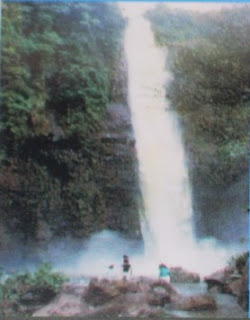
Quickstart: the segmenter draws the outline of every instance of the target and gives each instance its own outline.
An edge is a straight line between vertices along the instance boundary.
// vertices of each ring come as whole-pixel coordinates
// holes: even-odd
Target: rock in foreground
[[[170,269],[171,273],[171,282],[174,283],[196,283],[200,282],[200,275],[197,273],[195,273],[187,271],[180,267],[174,267]]]
[[[249,303],[249,298],[248,283],[249,285],[248,276],[248,267],[249,269],[248,260],[248,252],[236,258],[236,262],[234,267],[227,267],[214,273],[209,276],[205,278],[209,291],[210,290],[222,293],[232,294],[236,297],[239,304],[247,312]]]
[[[174,305],[177,310],[190,311],[209,311],[216,310],[217,308],[216,301],[211,296],[207,295],[195,295],[197,296],[185,297],[178,297],[178,300],[174,301]]]
[[[141,316],[146,317],[158,317],[165,314],[174,317],[168,309],[195,311],[212,310],[216,309],[216,301],[211,297],[206,295],[194,296],[183,296],[179,294],[171,284],[161,280],[155,280],[147,278],[136,278],[129,280],[114,280],[100,279],[102,280],[93,279],[87,287],[72,285],[66,285],[59,296],[51,303],[33,314],[33,316],[95,316],[105,316],[110,315],[114,316],[135,317]]]

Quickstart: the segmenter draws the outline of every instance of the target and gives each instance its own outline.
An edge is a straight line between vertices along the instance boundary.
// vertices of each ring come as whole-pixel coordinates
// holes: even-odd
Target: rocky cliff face
[[[222,241],[227,243],[229,242],[241,244],[247,250],[248,219],[247,208],[248,196],[247,192],[248,186],[248,181],[247,174],[243,174],[236,181],[226,188],[215,187],[214,189],[208,188],[203,184],[198,184],[193,186],[194,206],[197,234],[199,236],[213,236]]]
[[[141,197],[140,192],[137,172],[138,172],[135,147],[135,142],[132,129],[129,109],[126,105],[118,104],[113,104],[108,107],[107,119],[106,124],[108,130],[101,135],[101,139],[104,149],[101,161],[101,169],[98,180],[104,195],[106,207],[108,208],[108,214],[109,228],[123,231],[128,234],[135,236],[140,236],[140,229],[138,212]]]
[[[100,171],[97,179],[100,187],[104,195],[105,202],[108,212],[108,228],[121,231],[128,235],[136,238],[141,236],[139,216],[139,212],[142,205],[142,201],[139,184],[138,169],[135,146],[135,141],[131,118],[130,110],[127,101],[127,67],[124,49],[121,54],[121,58],[120,63],[114,66],[113,74],[112,95],[112,100],[116,101],[108,106],[107,111],[104,128],[99,137],[103,147],[103,151],[100,163]]]
[[[135,238],[140,237],[139,208],[141,204],[136,155],[134,146],[135,144],[129,109],[126,103],[126,66],[124,57],[122,57],[119,64],[115,65],[113,71],[113,88],[111,94],[111,100],[115,102],[108,105],[106,114],[100,127],[92,137],[89,151],[83,150],[72,143],[72,148],[66,144],[63,134],[64,128],[60,128],[62,134],[55,137],[48,136],[38,140],[27,141],[32,152],[27,153],[24,146],[18,155],[9,159],[0,169],[0,249],[7,249],[16,243],[30,243],[34,246],[45,246],[55,238],[63,238],[67,236],[83,239],[96,232],[106,229],[116,230]],[[58,126],[57,119],[53,116],[53,124]]]

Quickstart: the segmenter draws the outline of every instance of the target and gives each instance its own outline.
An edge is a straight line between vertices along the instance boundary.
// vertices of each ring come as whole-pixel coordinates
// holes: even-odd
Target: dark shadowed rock
[[[162,307],[167,303],[171,302],[177,294],[177,292],[173,287],[172,285],[162,280],[161,280],[151,283],[149,289],[147,293],[147,301],[149,305],[156,306],[160,306]]]
[[[238,297],[240,293],[242,281],[242,279],[238,279],[236,280],[235,280],[231,282],[230,282],[224,286],[223,293],[228,293]]]
[[[241,284],[239,289],[238,302],[242,307],[243,309],[247,311],[249,307],[249,286],[248,288],[249,282],[248,269],[248,265],[246,265],[243,271],[243,276],[241,280]]]
[[[39,305],[48,303],[56,296],[56,292],[54,290],[47,287],[40,287],[38,288],[33,288],[30,290],[29,290],[22,295],[19,300],[20,302],[21,303],[25,305]]]
[[[139,215],[137,214],[138,209],[141,205],[141,199],[138,176],[138,166],[135,148],[135,142],[129,107],[126,104],[116,103],[108,106],[107,111],[107,115],[105,124],[106,128],[100,135],[100,139],[103,148],[97,180],[99,186],[105,197],[105,204],[108,214],[108,228],[121,231],[127,234],[134,238],[141,238]]]
[[[218,291],[218,292],[227,293],[227,286],[228,284],[231,280],[231,276],[233,273],[233,269],[231,268],[225,268],[223,269],[218,271],[214,273],[209,276],[205,277],[205,279],[204,279],[208,286],[208,290],[209,290],[214,287],[216,287]]]
[[[208,286],[209,291],[231,294],[238,298],[237,300],[244,310],[248,310],[249,299],[248,286],[248,253],[243,253],[245,254],[240,255],[236,260],[235,266],[230,267],[220,270],[205,278],[205,280]]]

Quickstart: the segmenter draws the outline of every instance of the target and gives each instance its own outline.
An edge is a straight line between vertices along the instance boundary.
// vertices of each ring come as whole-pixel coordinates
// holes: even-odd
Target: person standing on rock
[[[159,278],[164,280],[165,281],[169,283],[170,281],[170,272],[169,268],[164,264],[162,262],[159,266]]]
[[[129,275],[131,276],[132,274],[132,268],[129,262],[129,257],[126,255],[124,255],[123,258],[122,271],[123,269],[123,279],[127,279],[128,274]]]

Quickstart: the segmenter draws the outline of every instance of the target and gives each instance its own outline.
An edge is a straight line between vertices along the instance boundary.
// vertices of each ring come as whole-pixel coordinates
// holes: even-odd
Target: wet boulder
[[[241,287],[242,281],[242,279],[239,279],[232,281],[225,285],[223,289],[223,293],[226,293],[231,294],[238,297],[240,294]]]
[[[174,283],[196,283],[200,282],[200,275],[197,273],[195,273],[187,271],[180,267],[174,267],[170,269],[171,273],[171,282]]]
[[[147,303],[150,305],[155,306],[159,306],[163,307],[166,303],[170,303],[174,298],[177,294],[177,293],[173,286],[169,283],[162,280],[160,280],[154,282],[150,284],[149,289],[147,293]]]
[[[232,275],[234,271],[232,268],[224,268],[224,269],[216,271],[216,272],[208,276],[204,279],[207,284],[207,286],[208,290],[213,289],[214,291],[215,287],[217,291],[223,293],[229,293],[227,287],[230,282],[232,279]]]
[[[19,301],[21,304],[28,305],[37,305],[49,303],[56,295],[56,291],[51,288],[44,286],[46,287],[35,287],[31,288],[24,293],[24,294],[20,296]]]
[[[193,296],[186,296],[188,297],[182,296],[178,296],[177,299],[173,302],[173,306],[178,310],[187,311],[209,311],[216,310],[217,306],[216,302],[214,298],[208,295],[197,295]]]
[[[32,316],[35,317],[61,316],[84,316],[89,314],[89,309],[87,305],[83,303],[81,299],[78,295],[62,292],[51,302],[47,305],[44,306],[35,312],[34,312]]]
[[[156,318],[165,315],[170,315],[172,309],[178,310],[193,311],[215,310],[217,306],[215,300],[211,297],[207,295],[189,296],[184,296],[178,293],[172,284],[164,281],[141,277],[128,280],[122,280],[92,279],[89,285],[85,286],[68,284],[64,286],[63,290],[49,305],[44,307],[32,315],[39,316],[62,316],[101,317],[145,317]]]
[[[118,297],[121,293],[115,281],[110,281],[103,279],[105,280],[100,281],[92,280],[83,296],[84,300],[88,303],[94,306],[97,306],[105,304],[113,300],[113,299]]]

